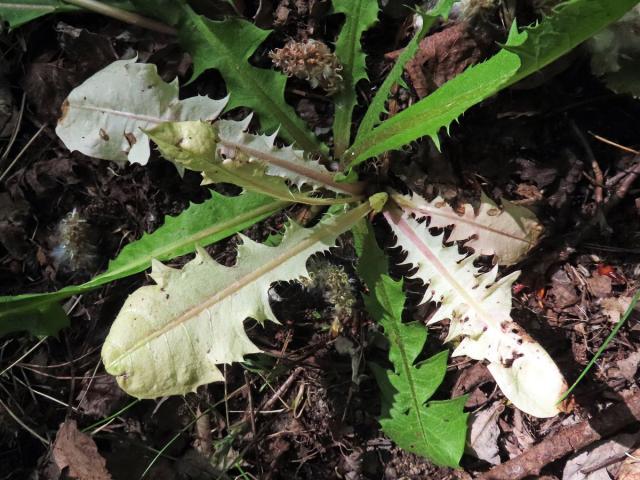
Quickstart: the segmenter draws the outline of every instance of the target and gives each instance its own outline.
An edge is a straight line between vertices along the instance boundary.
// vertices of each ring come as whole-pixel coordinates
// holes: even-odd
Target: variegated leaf
[[[497,267],[486,273],[480,273],[473,263],[478,254],[466,257],[458,252],[457,246],[443,246],[442,235],[435,237],[429,234],[428,228],[397,208],[384,213],[397,239],[398,243],[407,254],[406,263],[416,268],[412,276],[421,280],[428,286],[422,302],[435,301],[440,305],[428,324],[432,324],[450,318],[450,325],[446,342],[462,338],[452,356],[466,355],[477,360],[487,360],[489,369],[505,396],[524,412],[540,417],[555,416],[563,406],[556,404],[568,387],[565,380],[550,355],[511,318],[511,286],[520,272],[516,272],[497,280]]]
[[[449,237],[450,241],[470,239],[466,244],[471,247],[478,253],[485,255],[495,254],[499,264],[510,265],[517,262],[529,252],[536,244],[544,229],[532,211],[503,199],[501,208],[482,192],[479,209],[475,212],[472,204],[463,204],[459,211],[455,210],[440,196],[429,202],[417,194],[409,195],[393,194],[392,198],[404,211],[412,213],[419,219],[430,217],[429,227],[444,227],[456,225]]]
[[[312,193],[320,187],[342,194],[358,196],[362,187],[355,184],[342,184],[335,181],[331,173],[317,161],[308,157],[302,152],[291,147],[278,147],[274,145],[275,136],[257,135],[246,133],[251,117],[241,121],[220,120],[212,124],[201,122],[179,122],[162,124],[147,133],[158,146],[164,157],[186,168],[202,172],[205,183],[218,182],[230,183],[283,200],[314,204],[344,203],[345,199],[321,198]]]

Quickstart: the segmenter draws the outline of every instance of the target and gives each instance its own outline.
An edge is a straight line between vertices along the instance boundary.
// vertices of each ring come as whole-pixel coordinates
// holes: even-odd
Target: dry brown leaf
[[[630,382],[634,381],[637,370],[640,363],[640,352],[633,352],[625,358],[616,362],[621,374],[626,380]]]
[[[630,453],[629,453],[627,457],[622,464],[618,472],[616,479],[619,480],[640,480],[640,449],[637,449]]]
[[[616,323],[618,322],[629,306],[631,301],[631,297],[623,296],[621,297],[613,297],[605,298],[600,301],[600,305],[603,313],[608,316],[612,323]]]
[[[561,268],[552,274],[550,292],[553,297],[553,306],[558,309],[563,309],[576,304],[581,299],[576,292],[575,284],[564,269]]]
[[[612,289],[612,279],[607,276],[596,274],[590,278],[586,279],[589,290],[595,297],[599,298],[603,298],[607,297],[611,295]]]
[[[636,442],[639,437],[635,434],[620,434],[608,440],[595,444],[589,448],[570,457],[564,468],[562,480],[609,480],[612,478],[611,473],[616,471],[618,467],[617,464],[622,461],[620,456],[630,449]],[[618,462],[614,461],[620,458]]]
[[[106,468],[106,461],[99,453],[96,445],[94,441],[90,436],[79,431],[75,420],[67,420],[61,424],[56,436],[53,449],[53,458],[57,466],[61,471],[68,467],[68,476],[78,480],[111,480],[112,477]]]
[[[82,382],[82,389],[76,398],[80,402],[78,406],[81,412],[87,415],[98,417],[104,417],[108,415],[120,401],[124,399],[126,395],[119,387],[114,377],[110,376],[92,376],[91,372],[87,372]]]

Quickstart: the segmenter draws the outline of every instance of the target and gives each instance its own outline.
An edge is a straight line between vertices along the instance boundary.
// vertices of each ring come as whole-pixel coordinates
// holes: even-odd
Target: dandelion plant
[[[373,366],[383,397],[382,428],[401,447],[428,457],[439,465],[457,466],[463,450],[466,425],[463,398],[440,401],[430,400],[445,376],[447,352],[418,361],[428,332],[423,324],[402,322],[405,299],[402,281],[389,276],[387,262],[371,233],[370,219],[375,216],[388,225],[413,277],[426,285],[421,302],[434,302],[437,307],[429,324],[449,319],[447,342],[455,344],[454,354],[486,362],[500,389],[516,408],[539,417],[552,417],[562,410],[566,382],[550,355],[511,318],[511,286],[519,272],[500,277],[498,266],[483,274],[473,263],[479,254],[494,254],[498,265],[513,265],[525,256],[541,236],[541,226],[530,211],[504,202],[500,206],[483,196],[479,210],[466,205],[461,215],[440,199],[429,201],[415,194],[402,195],[387,185],[371,185],[366,176],[357,179],[357,165],[427,136],[439,147],[439,136],[470,107],[544,67],[617,19],[635,5],[636,0],[570,0],[557,6],[552,15],[522,30],[515,23],[499,53],[457,76],[428,96],[389,118],[384,108],[394,84],[401,82],[403,68],[435,20],[448,14],[454,0],[441,0],[428,12],[417,11],[418,29],[369,105],[359,126],[354,124],[353,112],[359,101],[356,86],[367,74],[361,35],[377,21],[378,2],[363,0],[333,0],[334,13],[344,15],[344,25],[334,44],[342,83],[331,92],[336,109],[332,149],[318,139],[284,100],[286,74],[252,65],[249,59],[270,33],[243,19],[208,20],[182,1],[155,15],[176,28],[179,41],[194,60],[193,79],[212,67],[221,73],[229,93],[228,99],[177,99],[177,84],[159,81],[152,66],[122,60],[111,65],[71,93],[57,132],[70,149],[116,161],[147,161],[149,138],[164,157],[180,168],[201,172],[205,184],[223,182],[235,184],[245,191],[238,197],[217,196],[168,221],[156,232],[128,245],[104,273],[83,285],[69,287],[57,292],[0,298],[0,332],[25,329],[35,333],[52,332],[60,326],[60,300],[151,267],[152,285],[141,287],[128,298],[116,318],[102,349],[103,364],[125,391],[141,399],[191,392],[199,386],[224,379],[219,366],[242,361],[247,354],[260,352],[244,331],[243,320],[278,321],[270,307],[268,292],[272,283],[309,277],[305,263],[312,255],[331,249],[339,236],[353,229],[360,258],[358,270],[367,288],[363,301],[389,341],[391,369]],[[236,233],[293,203],[331,206],[314,227],[304,228],[290,221],[278,246],[267,246],[242,237],[235,266],[220,266],[201,247]],[[429,218],[432,226],[453,226],[451,239],[466,240],[476,253],[467,257],[432,234],[420,220]],[[251,115],[242,120],[221,119],[219,114],[239,106],[251,109],[259,123],[258,131],[251,130]],[[126,101],[128,85],[138,85],[145,74],[155,88],[142,92],[145,102]],[[196,257],[180,269],[169,268],[160,262],[196,249]],[[109,77],[109,96],[101,92],[97,78]],[[24,21],[7,11],[12,7],[0,7],[0,15]],[[328,159],[341,166],[337,172],[327,168]],[[51,313],[59,320],[47,326]],[[150,5],[151,1],[136,1],[133,5]]]

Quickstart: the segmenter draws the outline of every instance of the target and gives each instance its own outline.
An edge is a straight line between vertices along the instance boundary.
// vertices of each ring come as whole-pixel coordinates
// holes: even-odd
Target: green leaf
[[[15,331],[28,331],[35,335],[52,334],[64,326],[58,302],[74,295],[85,293],[112,281],[138,273],[149,267],[152,259],[167,260],[193,251],[197,245],[208,245],[238,232],[284,208],[287,204],[262,195],[247,192],[237,197],[227,197],[212,191],[212,198],[201,204],[194,204],[178,216],[165,218],[165,224],[152,233],[143,235],[140,239],[125,246],[121,252],[109,265],[107,270],[84,284],[67,287],[56,292],[0,297],[0,335]]]
[[[422,24],[414,36],[410,41],[398,58],[392,69],[376,93],[366,112],[364,117],[360,124],[356,137],[356,143],[359,137],[370,131],[381,122],[381,115],[386,112],[385,105],[391,92],[393,85],[401,81],[405,65],[416,53],[420,43],[436,20],[440,17],[448,18],[447,17],[455,0],[440,0],[436,6],[426,12],[418,11]]]
[[[17,28],[35,19],[48,14],[60,12],[76,11],[80,8],[65,3],[61,1],[53,0],[23,0],[21,1],[3,2],[0,5],[0,19],[9,23],[10,28]]]
[[[442,127],[447,127],[470,107],[546,66],[621,16],[636,4],[636,0],[570,0],[557,7],[554,15],[520,33],[514,23],[505,47],[497,54],[485,62],[472,67],[445,84],[430,95],[386,121],[370,132],[364,132],[345,154],[345,164],[353,166],[386,151],[399,148],[423,136],[429,136],[439,146],[438,133]]]
[[[373,371],[382,393],[382,412],[380,423],[384,432],[403,449],[428,458],[438,465],[457,467],[464,450],[467,416],[463,411],[466,397],[459,397],[451,400],[426,402],[435,392],[445,376],[447,364],[447,352],[443,351],[421,362],[415,363],[423,349],[427,336],[426,328],[420,322],[402,323],[402,314],[406,300],[402,287],[402,282],[393,281],[386,273],[386,259],[376,243],[372,230],[368,228],[368,234],[360,225],[356,237],[356,249],[359,254],[358,271],[371,293],[365,297],[365,305],[370,313],[383,328],[390,345],[389,357],[394,370],[387,370],[372,364]]]
[[[365,56],[361,43],[362,34],[376,22],[378,13],[378,1],[366,0],[332,0],[335,13],[342,13],[346,15],[346,20],[336,42],[335,53],[340,60],[343,68],[341,74],[343,79],[342,90],[335,95],[335,116],[333,128],[335,157],[341,156],[350,144],[352,113],[357,101],[356,85],[361,80],[367,78]]]
[[[0,1],[0,20],[5,21],[9,23],[10,28],[14,29],[40,17],[50,14],[67,12],[82,11],[83,9],[59,0],[18,0],[14,1]],[[105,1],[104,3],[120,8],[128,10],[135,10],[129,1]]]
[[[147,132],[157,145],[164,157],[185,168],[202,172],[205,183],[227,182],[286,201],[293,201],[310,204],[325,204],[346,203],[360,198],[359,185],[338,183],[329,171],[317,161],[307,157],[303,152],[290,147],[279,148],[274,145],[275,136],[257,135],[245,133],[251,118],[247,117],[244,121],[219,120],[213,124],[202,122],[187,122],[165,123]],[[312,195],[320,186],[338,193],[356,195],[348,198],[324,198]]]
[[[322,146],[295,112],[284,100],[286,77],[278,71],[258,68],[250,65],[249,60],[258,46],[267,38],[271,31],[261,29],[247,21],[236,18],[220,21],[212,21],[196,14],[188,5],[182,5],[183,16],[178,25],[180,43],[193,57],[194,65],[193,80],[209,68],[216,68],[224,78],[230,98],[227,108],[247,107],[258,113],[263,131],[273,132],[280,127],[280,133],[286,140],[295,142],[297,147],[309,152],[326,152],[326,147]]]
[[[102,349],[102,357],[106,370],[117,378],[119,385],[131,395],[140,398],[152,398],[175,394],[185,394],[206,383],[223,380],[222,374],[216,365],[242,361],[246,354],[260,352],[244,332],[243,323],[248,316],[260,322],[276,319],[269,304],[268,290],[272,283],[307,276],[306,262],[311,255],[328,250],[335,244],[336,238],[371,211],[367,202],[341,215],[326,215],[317,226],[307,230],[291,223],[279,245],[274,247],[256,243],[245,237],[238,251],[238,261],[234,267],[226,267],[212,260],[203,250],[181,270],[169,268],[154,261],[152,276],[157,284],[140,288],[129,297],[115,321]]]

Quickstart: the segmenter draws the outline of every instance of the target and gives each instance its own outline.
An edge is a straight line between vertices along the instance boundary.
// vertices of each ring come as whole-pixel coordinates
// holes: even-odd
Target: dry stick
[[[607,211],[609,211],[613,208],[625,197],[634,181],[640,176],[640,155],[635,157],[635,163],[631,169],[630,169],[628,174],[621,183],[620,186],[612,196],[607,205]]]
[[[4,171],[0,175],[0,182],[2,182],[7,175],[28,149],[42,132],[46,126],[44,123],[35,134],[31,138],[20,151],[13,160]]]
[[[622,394],[622,402],[608,408],[591,419],[563,428],[517,457],[495,467],[478,477],[477,480],[518,480],[533,475],[538,475],[544,466],[563,457],[568,454],[579,450],[597,441],[613,434],[634,422],[640,421],[640,391],[627,391]]]
[[[248,414],[250,422],[251,430],[254,439],[256,437],[256,428],[254,412],[253,399],[251,391],[251,385],[249,377],[249,374],[245,369],[244,374],[245,382],[247,386],[248,407]]]
[[[26,92],[22,97],[21,104],[20,108],[18,112],[18,117],[14,128],[8,143],[5,148],[4,152],[0,158],[0,164],[4,163],[17,137],[21,125],[26,103]]]
[[[589,131],[588,133],[598,140],[602,142],[620,149],[629,153],[633,153],[635,155],[640,155],[640,151],[634,149],[620,144],[608,139],[607,138]]]
[[[573,132],[580,143],[592,167],[594,173],[595,185],[594,196],[596,204],[599,206],[603,203],[603,193],[604,177],[601,169],[585,135],[573,121],[570,122]]]
[[[112,18],[150,30],[169,35],[177,35],[177,29],[157,21],[140,15],[136,13],[120,9],[95,0],[64,0],[65,2]]]
[[[627,175],[622,179],[618,188],[609,197],[602,208],[602,214],[604,217],[615,208],[624,198],[628,192],[630,187],[640,175],[640,154],[634,158],[633,166],[628,169]],[[596,214],[580,229],[576,232],[569,235],[565,240],[564,245],[559,253],[557,251],[551,252],[559,258],[563,258],[567,253],[571,251],[587,237],[600,222],[600,217]]]
[[[284,402],[281,397],[286,392],[297,377],[303,372],[304,368],[302,367],[297,367],[291,374],[283,384],[277,389],[271,397],[258,411],[264,410],[268,410],[275,404],[278,399],[282,400]]]

